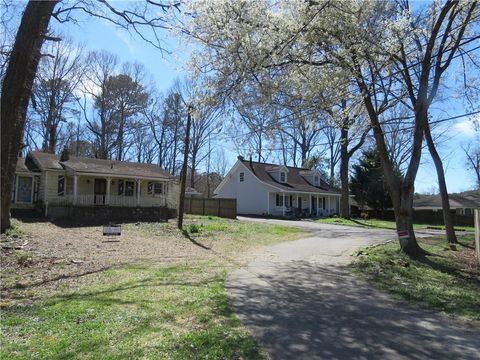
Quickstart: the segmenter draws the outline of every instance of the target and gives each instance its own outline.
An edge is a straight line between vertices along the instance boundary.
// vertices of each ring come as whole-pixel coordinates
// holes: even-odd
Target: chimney
[[[60,160],[63,161],[68,161],[70,157],[69,151],[68,148],[64,148],[61,154]]]
[[[240,155],[238,155],[237,158],[238,160],[243,161],[244,161],[244,157]]]
[[[252,155],[250,155],[249,159],[250,167],[252,167]]]

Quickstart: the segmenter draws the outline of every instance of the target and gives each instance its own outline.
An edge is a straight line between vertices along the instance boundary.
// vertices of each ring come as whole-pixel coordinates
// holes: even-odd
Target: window
[[[239,174],[239,180],[240,182],[244,182],[244,174],[245,173],[241,172]]]
[[[277,194],[276,195],[276,206],[283,206],[283,195]]]
[[[135,189],[134,182],[132,181],[125,181],[125,196],[133,196],[134,194],[134,187]]]
[[[65,194],[65,178],[63,175],[59,175],[58,177],[57,188],[57,195],[60,196],[64,196]]]
[[[276,206],[283,206],[284,202],[284,195],[282,194],[276,194]],[[285,206],[291,206],[292,202],[292,197],[290,194],[290,197],[286,196],[285,197]]]
[[[314,183],[317,187],[319,184],[319,178],[320,177],[316,176],[314,178]]]
[[[17,197],[17,201],[23,203],[31,203],[32,201],[32,194],[33,186],[32,182],[33,178],[31,177],[23,176],[19,176],[17,181],[18,183],[17,189],[18,191]]]
[[[158,194],[162,194],[163,192],[163,190],[162,183],[158,182],[149,182],[148,185],[148,194],[154,194],[152,195]]]
[[[155,183],[154,182],[153,193],[156,194],[162,194],[163,192],[163,190],[162,183],[157,183],[159,182]]]
[[[281,172],[280,175],[280,182],[285,183],[286,181],[286,176],[285,172]]]

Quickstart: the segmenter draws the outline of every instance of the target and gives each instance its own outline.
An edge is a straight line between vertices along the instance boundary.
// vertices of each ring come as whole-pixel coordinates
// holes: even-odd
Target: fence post
[[[475,249],[478,262],[480,263],[480,209],[474,209],[474,215],[475,235]]]

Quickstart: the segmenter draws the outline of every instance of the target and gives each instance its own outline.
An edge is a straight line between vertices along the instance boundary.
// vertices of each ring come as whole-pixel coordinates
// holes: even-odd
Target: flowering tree
[[[203,46],[192,57],[192,71],[210,74],[212,89],[221,94],[233,94],[246,84],[262,80],[261,85],[267,88],[264,93],[275,93],[288,83],[302,84],[302,96],[311,101],[317,93],[334,88],[338,97],[333,101],[352,96],[361,100],[367,121],[366,127],[371,126],[395,213],[397,229],[407,232],[408,236],[400,244],[403,251],[414,256],[424,254],[415,239],[412,223],[414,183],[420,162],[423,138],[427,134],[429,109],[436,96],[444,74],[450,66],[455,55],[461,48],[478,11],[477,2],[460,3],[456,1],[434,2],[424,9],[419,6],[414,10],[403,3],[368,1],[319,2],[315,1],[290,1],[274,2],[266,0],[229,2],[215,0],[192,2],[193,21],[186,22],[184,32]],[[384,117],[388,110],[400,103],[408,104],[413,116],[411,155],[405,166],[404,176],[400,179],[396,176],[384,132]]]

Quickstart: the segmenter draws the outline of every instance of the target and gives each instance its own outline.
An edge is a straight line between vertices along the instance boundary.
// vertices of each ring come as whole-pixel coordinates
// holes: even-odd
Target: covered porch
[[[168,202],[167,195],[169,191],[171,180],[167,179],[151,178],[135,178],[120,176],[111,176],[76,173],[67,175],[58,175],[56,187],[56,196],[50,200],[50,204],[60,205],[83,206],[102,206],[125,207],[150,207],[167,206]]]
[[[267,215],[284,216],[307,217],[327,217],[339,213],[340,203],[340,194],[332,193],[316,193],[294,192],[267,192]]]

